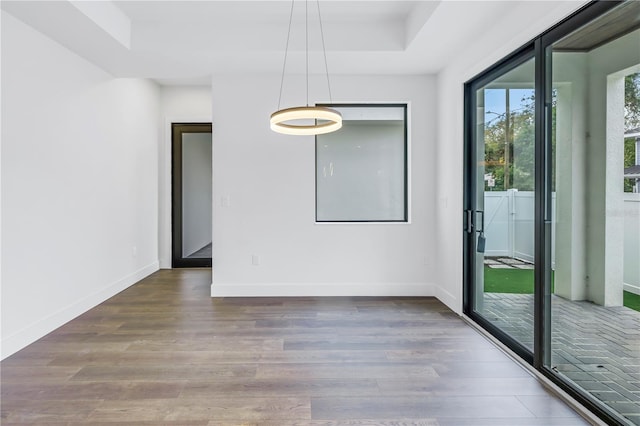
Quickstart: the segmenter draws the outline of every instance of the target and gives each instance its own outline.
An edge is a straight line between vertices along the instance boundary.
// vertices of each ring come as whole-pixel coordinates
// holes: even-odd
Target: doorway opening
[[[626,18],[640,14],[639,2],[594,2],[468,82],[465,88],[466,115],[465,176],[465,313],[539,371],[611,425],[640,425],[640,399],[635,382],[626,366],[637,366],[640,355],[638,294],[640,290],[640,199],[634,189],[638,165],[636,137],[640,135],[640,27]]]
[[[172,268],[189,267],[212,267],[212,123],[172,123]]]

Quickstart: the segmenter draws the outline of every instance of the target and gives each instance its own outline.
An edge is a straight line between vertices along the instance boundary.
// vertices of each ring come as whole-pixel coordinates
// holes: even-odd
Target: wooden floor
[[[0,363],[1,372],[2,424],[93,425],[307,425],[532,425],[581,425],[588,424],[562,402],[550,394],[526,372],[434,298],[304,298],[210,299],[210,269],[159,271]]]

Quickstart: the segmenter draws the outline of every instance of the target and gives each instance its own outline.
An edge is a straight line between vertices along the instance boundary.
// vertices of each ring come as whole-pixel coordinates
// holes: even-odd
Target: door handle
[[[477,210],[476,213],[481,215],[481,220],[479,221],[480,225],[480,227],[476,227],[476,232],[484,233],[484,217],[485,215],[483,210]]]

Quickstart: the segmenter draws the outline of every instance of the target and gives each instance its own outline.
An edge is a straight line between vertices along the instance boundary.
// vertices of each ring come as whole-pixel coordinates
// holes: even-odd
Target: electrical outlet
[[[132,248],[132,257],[137,257],[137,248],[138,247],[134,246]]]
[[[255,266],[259,266],[260,264],[260,256],[258,255],[252,255],[252,265]]]

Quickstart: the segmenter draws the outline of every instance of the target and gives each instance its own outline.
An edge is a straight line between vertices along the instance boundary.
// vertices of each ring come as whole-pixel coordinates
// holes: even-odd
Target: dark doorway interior
[[[211,123],[172,123],[172,267],[176,268],[185,267],[212,267],[212,234],[211,230],[212,212],[212,151],[211,140],[212,128]]]

